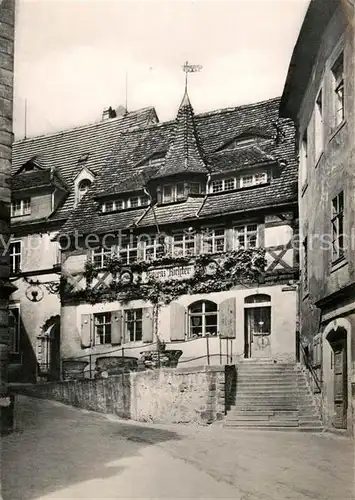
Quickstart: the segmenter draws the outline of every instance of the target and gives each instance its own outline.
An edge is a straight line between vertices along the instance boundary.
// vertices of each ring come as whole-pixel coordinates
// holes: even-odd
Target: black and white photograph
[[[138,499],[143,500],[355,500],[355,0],[0,0],[0,500]]]

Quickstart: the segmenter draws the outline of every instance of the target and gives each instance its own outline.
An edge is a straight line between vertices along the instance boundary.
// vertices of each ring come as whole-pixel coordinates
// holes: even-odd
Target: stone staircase
[[[320,414],[309,386],[307,378],[300,364],[296,363],[276,363],[272,360],[257,360],[251,359],[243,361],[236,365],[237,372],[235,381],[230,392],[232,396],[227,402],[228,411],[223,425],[226,427],[243,428],[311,431],[315,432],[323,430]]]

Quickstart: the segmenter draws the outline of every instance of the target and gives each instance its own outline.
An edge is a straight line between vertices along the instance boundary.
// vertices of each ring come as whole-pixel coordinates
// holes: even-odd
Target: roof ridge
[[[148,111],[151,111],[155,109],[154,106],[148,106],[140,109],[127,112],[127,114],[106,120],[102,120],[94,122],[87,124],[80,125],[70,128],[62,130],[56,132],[52,132],[44,134],[18,140],[14,141],[13,145],[28,143],[35,140],[56,136],[60,136],[71,132],[81,130],[97,127],[102,125],[119,121],[124,119],[130,116]]]
[[[237,109],[251,108],[265,105],[266,103],[275,101],[276,102],[281,100],[281,99],[280,95],[276,97],[270,98],[262,101],[254,102],[247,104],[238,105],[225,108],[220,108],[215,110],[203,112],[201,113],[195,114],[195,118],[197,118],[207,116],[235,111]]]

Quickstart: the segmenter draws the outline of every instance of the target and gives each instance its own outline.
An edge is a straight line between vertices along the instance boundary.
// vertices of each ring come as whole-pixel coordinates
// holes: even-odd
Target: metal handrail
[[[298,342],[300,349],[302,353],[303,360],[306,367],[311,375],[314,382],[316,386],[318,391],[321,392],[321,382],[319,379],[317,374],[314,369],[312,365],[311,360],[299,338],[298,337]]]

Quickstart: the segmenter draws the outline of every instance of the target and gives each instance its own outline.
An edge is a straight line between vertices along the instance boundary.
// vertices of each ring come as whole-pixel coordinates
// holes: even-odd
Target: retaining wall
[[[89,380],[67,381],[34,385],[23,390],[27,395],[51,399],[82,408],[99,412],[115,414],[122,418],[148,422],[173,423],[188,423],[207,424],[223,418],[226,411],[226,401],[229,397],[227,391],[231,389],[232,385],[229,381],[234,375],[233,367],[217,366],[177,369],[164,369],[139,372],[132,372],[103,379]]]

